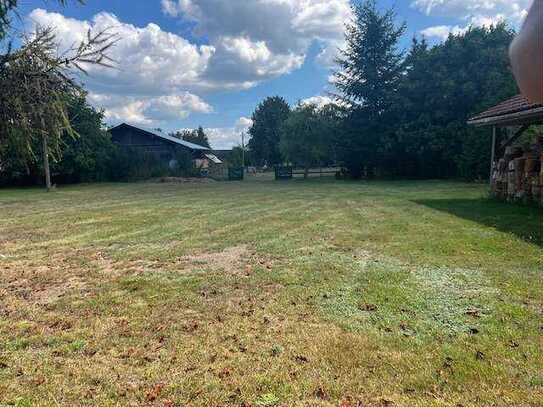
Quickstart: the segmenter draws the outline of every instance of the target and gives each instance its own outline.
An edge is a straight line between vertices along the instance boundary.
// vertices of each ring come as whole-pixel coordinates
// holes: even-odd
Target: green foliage
[[[460,35],[452,35],[443,43],[430,47],[425,40],[414,39],[411,49],[404,59],[396,48],[406,26],[396,27],[393,9],[381,13],[372,0],[353,7],[355,19],[346,29],[347,47],[338,61],[341,69],[336,75],[337,87],[345,101],[350,103],[349,115],[342,125],[337,127],[339,156],[354,176],[360,176],[364,167],[370,176],[375,170],[382,175],[413,177],[463,177],[472,179],[488,177],[490,165],[490,130],[470,128],[466,123],[470,117],[515,94],[516,86],[510,70],[507,51],[515,33],[504,24],[481,28],[472,28]]]
[[[73,137],[77,135],[68,117],[68,102],[83,92],[74,79],[72,69],[86,74],[85,65],[98,65],[111,68],[113,61],[107,55],[108,50],[118,41],[117,35],[109,33],[107,28],[95,34],[89,30],[85,39],[64,52],[59,54],[55,32],[53,27],[44,28],[38,27],[32,35],[16,34],[23,44],[14,52],[11,42],[5,44],[5,38],[11,29],[11,15],[16,13],[19,0],[0,0],[0,154],[5,155],[8,150],[12,156],[0,162],[0,171],[4,171],[6,164],[17,164],[29,167],[35,164],[38,157],[38,150],[41,154],[47,190],[51,189],[50,159],[58,159],[61,155],[61,143],[63,135],[67,133]],[[56,0],[63,6],[69,0]],[[41,149],[36,148],[40,140]]]
[[[9,23],[9,12],[15,8],[17,4],[17,0],[0,0],[0,41],[5,37],[6,33]]]
[[[340,154],[354,176],[361,176],[363,166],[373,167],[384,159],[382,148],[388,141],[391,129],[389,125],[393,120],[390,114],[395,101],[396,91],[401,81],[404,67],[403,55],[398,49],[398,43],[406,29],[405,25],[397,26],[395,22],[396,16],[393,8],[380,13],[374,0],[369,0],[353,5],[354,20],[346,26],[346,49],[342,51],[338,62],[340,69],[335,75],[335,83],[343,98],[351,107],[350,117],[346,124],[340,146]]]
[[[58,155],[51,167],[55,182],[66,183],[105,181],[112,179],[112,165],[120,165],[114,162],[118,157],[116,153],[116,148],[111,141],[110,135],[103,128],[103,113],[98,111],[88,104],[84,94],[77,94],[66,101],[67,110],[66,114],[74,133],[62,132],[58,141]],[[31,149],[39,152],[34,161],[21,156],[21,151],[27,151],[17,144],[26,138],[22,137],[13,137],[13,142],[5,145],[5,149],[0,151],[0,184],[38,184],[40,176],[43,172],[39,139],[31,140]]]
[[[450,37],[443,43],[430,49],[425,42],[414,41],[407,60],[408,70],[398,94],[396,114],[401,125],[396,133],[400,136],[395,141],[395,157],[404,165],[411,162],[418,175],[426,177],[438,175],[443,177],[460,176],[471,178],[488,177],[490,165],[490,140],[489,130],[468,127],[466,123],[470,117],[494,105],[516,93],[516,86],[509,68],[507,49],[515,34],[504,23],[488,28],[472,28],[462,35]],[[441,170],[440,174],[435,173],[436,169]]]
[[[118,148],[113,155],[112,164],[110,169],[111,179],[115,181],[120,181],[141,180],[150,178],[166,176],[169,175],[169,168],[167,164],[154,154],[150,153],[144,152],[136,148]]]
[[[248,146],[256,163],[261,165],[265,164],[272,165],[281,163],[281,154],[279,146],[281,135],[281,127],[285,121],[289,116],[290,108],[287,102],[281,97],[269,97],[259,104],[252,117],[253,124],[249,131],[250,139]]]
[[[55,39],[53,33],[46,30],[36,33],[37,37],[29,43],[24,45],[15,57],[8,59],[9,63],[0,64],[0,144],[7,146],[15,156],[15,160],[26,165],[33,165],[38,158],[39,147],[43,139],[47,141],[52,158],[59,158],[62,133],[69,133],[73,138],[75,134],[68,119],[67,104],[71,97],[76,97],[81,92],[80,88],[67,78],[64,71],[64,67],[57,65],[57,60],[51,57],[55,47]]]
[[[246,150],[244,155],[243,150],[241,146],[237,146],[233,148],[227,160],[229,166],[233,168],[239,168],[244,166],[243,160],[243,156],[245,155],[245,162],[245,166],[250,165],[250,156],[248,150],[247,152]]]
[[[367,112],[370,117],[379,116],[390,108],[394,99],[394,95],[403,73],[403,54],[398,49],[398,44],[406,28],[405,23],[397,27],[395,22],[396,14],[392,8],[381,13],[378,9],[375,0],[368,0],[352,5],[354,20],[346,26],[346,48],[342,51],[337,61],[341,69],[335,75],[335,83],[343,98],[357,107]]]
[[[271,393],[270,393],[260,396],[256,403],[257,407],[273,407],[277,406],[279,402],[279,399],[275,394]]]
[[[176,132],[171,134],[171,136],[176,137],[185,141],[202,146],[209,148],[211,148],[208,137],[205,132],[201,125],[198,129],[194,130],[185,130]]]
[[[126,181],[143,180],[153,178],[170,176],[177,177],[194,177],[199,176],[199,170],[194,167],[193,160],[191,153],[183,149],[176,150],[171,164],[153,153],[145,152],[136,148],[118,148],[116,147],[109,162],[108,173],[108,180],[117,181]]]
[[[24,398],[18,398],[14,401],[16,402],[12,405],[15,407],[32,407],[36,406],[36,403],[31,400]]]
[[[331,135],[328,130],[327,125],[328,122],[315,105],[301,105],[293,110],[283,124],[281,128],[281,132],[280,149],[285,161],[297,165],[304,167],[306,171],[313,165],[321,165],[330,155]]]
[[[88,104],[84,96],[72,99],[68,106],[69,120],[79,137],[63,137],[62,159],[53,165],[53,173],[57,175],[56,182],[68,183],[106,181],[111,177],[110,170],[115,148],[108,133],[103,128],[103,112],[98,111]]]
[[[174,159],[176,165],[172,168],[170,168],[170,174],[174,176],[187,177],[192,177],[199,176],[200,170],[196,168],[195,169],[192,153],[184,149],[179,148],[176,151]]]

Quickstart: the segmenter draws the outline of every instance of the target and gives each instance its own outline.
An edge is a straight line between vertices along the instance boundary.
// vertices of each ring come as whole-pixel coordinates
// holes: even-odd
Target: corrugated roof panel
[[[206,147],[199,145],[174,137],[167,135],[152,129],[144,128],[140,126],[136,126],[128,123],[123,123],[119,125],[114,127],[110,131],[116,128],[124,125],[151,134],[155,136],[186,147],[192,150],[209,151],[211,150]]]
[[[206,157],[212,161],[213,163],[218,164],[222,164],[222,162],[218,157],[213,154],[205,154],[205,158]]]

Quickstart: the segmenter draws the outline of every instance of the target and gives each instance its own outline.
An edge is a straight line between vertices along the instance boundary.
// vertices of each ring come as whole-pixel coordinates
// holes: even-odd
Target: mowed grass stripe
[[[258,405],[268,394],[279,400],[278,406],[398,405],[413,406],[501,405],[538,406],[543,398],[543,360],[539,357],[543,341],[543,245],[538,231],[543,230],[543,211],[484,200],[486,186],[448,182],[340,182],[316,179],[283,183],[268,181],[175,185],[150,183],[67,187],[48,195],[38,190],[0,190],[0,289],[0,405],[18,402],[28,405],[137,405],[222,406]]]

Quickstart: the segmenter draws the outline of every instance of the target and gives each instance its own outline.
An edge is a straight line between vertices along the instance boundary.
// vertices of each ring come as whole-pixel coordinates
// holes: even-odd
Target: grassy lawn
[[[543,406],[543,210],[512,206],[484,200],[486,186],[444,182],[340,182],[319,179],[306,181],[191,184],[133,184],[66,187],[48,195],[37,189],[0,190],[0,406],[148,405],[165,406]]]

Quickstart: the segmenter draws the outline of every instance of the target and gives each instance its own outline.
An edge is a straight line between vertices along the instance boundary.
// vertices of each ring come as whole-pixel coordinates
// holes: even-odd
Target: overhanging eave
[[[524,111],[508,114],[498,116],[494,116],[478,119],[469,120],[467,124],[479,127],[493,126],[502,127],[524,125],[534,125],[543,124],[543,107],[539,107],[528,111]]]

